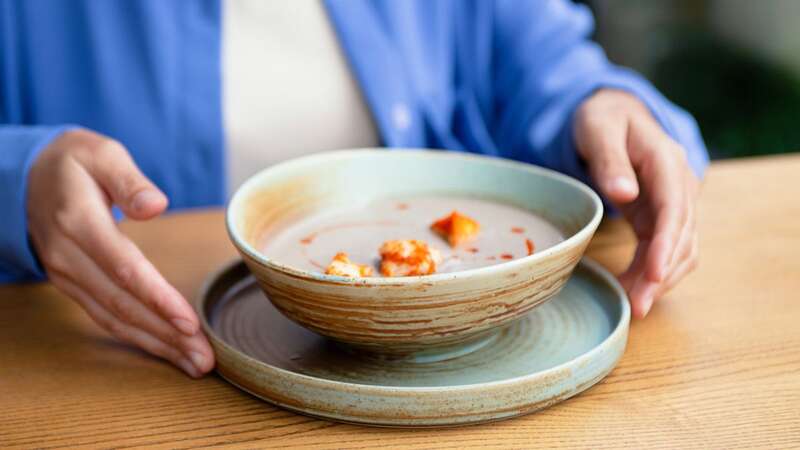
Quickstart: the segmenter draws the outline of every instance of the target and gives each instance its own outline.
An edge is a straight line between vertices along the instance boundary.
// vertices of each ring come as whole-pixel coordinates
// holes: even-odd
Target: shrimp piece
[[[380,269],[382,275],[389,277],[427,275],[432,274],[436,272],[437,265],[441,263],[442,259],[441,253],[437,250],[428,246],[426,242],[419,240],[390,240],[383,243],[379,251],[382,259]]]
[[[480,227],[478,223],[469,217],[454,210],[451,214],[434,222],[429,228],[440,235],[448,241],[451,247],[455,247],[474,238],[478,234]]]
[[[335,275],[349,277],[369,277],[373,275],[373,268],[368,265],[364,265],[355,263],[350,260],[346,253],[341,252],[336,254],[331,262],[327,267],[325,273],[329,275]]]

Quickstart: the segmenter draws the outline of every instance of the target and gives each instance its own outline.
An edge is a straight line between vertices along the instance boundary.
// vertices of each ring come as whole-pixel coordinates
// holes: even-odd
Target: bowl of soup
[[[496,332],[554,296],[562,288],[582,256],[601,219],[604,210],[597,194],[579,181],[547,169],[503,159],[446,151],[401,149],[367,149],[322,153],[272,166],[251,177],[233,195],[226,213],[228,234],[268,299],[289,319],[336,342],[375,354],[401,357],[430,358],[470,351],[490,341]],[[436,255],[435,271],[413,272],[406,276],[386,276],[381,255],[384,243],[395,240],[425,243]],[[479,226],[470,237],[454,246],[433,224],[456,213],[467,217]],[[331,264],[341,253],[362,268],[361,273],[345,274],[330,270]]]

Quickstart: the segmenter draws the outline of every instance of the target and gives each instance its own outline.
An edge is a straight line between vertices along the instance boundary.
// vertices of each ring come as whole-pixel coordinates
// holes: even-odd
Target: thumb
[[[608,121],[606,124],[586,130],[578,141],[579,149],[581,154],[587,162],[593,179],[603,195],[617,205],[628,203],[636,199],[639,193],[639,187],[634,170],[632,166],[627,147],[627,126],[624,122],[616,121]]]
[[[168,198],[150,180],[145,177],[135,163],[126,149],[120,143],[107,138],[103,138],[92,153],[90,160],[85,162],[88,171],[109,196],[114,204],[118,205],[128,217],[138,220],[146,220],[161,214],[166,208],[168,204]]]

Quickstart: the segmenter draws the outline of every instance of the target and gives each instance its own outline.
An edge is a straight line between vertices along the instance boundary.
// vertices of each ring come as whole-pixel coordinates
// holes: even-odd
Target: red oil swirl
[[[531,240],[526,238],[525,241],[527,252],[528,255],[532,255],[534,252],[535,248],[534,244]]]

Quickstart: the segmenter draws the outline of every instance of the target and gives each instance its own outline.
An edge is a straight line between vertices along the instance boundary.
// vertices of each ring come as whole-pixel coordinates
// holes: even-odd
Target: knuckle
[[[81,217],[80,215],[74,212],[74,208],[63,207],[53,213],[53,220],[58,230],[67,234],[78,227]]]
[[[150,308],[156,312],[159,313],[168,309],[169,305],[169,300],[163,295],[153,293],[147,297],[147,303]]]
[[[73,239],[85,226],[89,217],[95,213],[90,206],[83,204],[79,201],[65,203],[58,208],[52,215],[52,220],[55,225],[56,230]]]
[[[183,338],[179,332],[172,330],[162,334],[159,338],[166,344],[174,348],[178,348],[185,347],[185,344]]]
[[[684,147],[670,138],[667,138],[660,149],[660,153],[666,156],[666,163],[675,168],[680,168],[689,165]]]
[[[126,261],[123,261],[116,264],[113,268],[113,275],[116,282],[121,288],[127,289],[133,286],[133,283],[136,276],[135,269],[133,265]]]
[[[57,273],[66,273],[70,267],[62,252],[51,246],[49,246],[40,252],[39,256],[42,263],[46,268]]]
[[[104,137],[98,143],[95,147],[95,151],[99,152],[108,153],[114,154],[127,153],[126,148],[118,141],[112,138]]]
[[[680,144],[674,141],[670,140],[670,150],[678,163],[685,164],[687,163],[687,154],[685,148]]]
[[[118,321],[112,320],[106,320],[98,324],[107,331],[113,336],[123,341],[127,342],[129,341],[129,337],[124,324]]]
[[[68,147],[74,154],[91,157],[95,156],[101,152],[108,138],[89,130],[79,129],[71,132],[67,139]]]
[[[121,320],[128,323],[136,322],[137,316],[137,310],[136,305],[123,295],[121,295],[111,300],[114,314]]]
[[[84,128],[76,128],[67,131],[63,133],[62,137],[66,140],[79,142],[83,142],[93,140],[97,140],[99,135],[91,130]]]
[[[581,115],[581,121],[585,129],[590,131],[601,130],[605,127],[609,120],[613,120],[613,114],[601,114],[591,108],[587,108]]]
[[[96,133],[84,128],[77,128],[64,132],[58,139],[59,147],[73,151],[84,152],[92,151],[91,150],[94,146],[94,144],[100,140],[100,136]]]

